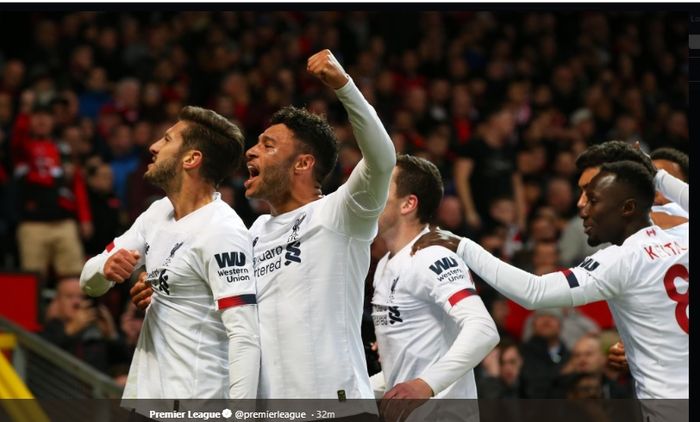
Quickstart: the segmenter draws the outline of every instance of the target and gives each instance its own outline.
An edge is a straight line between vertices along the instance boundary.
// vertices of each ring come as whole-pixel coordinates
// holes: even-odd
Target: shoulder
[[[466,267],[460,257],[450,250],[441,246],[430,246],[416,252],[411,262],[413,270],[427,272],[437,275],[439,275],[448,269],[459,267]]]
[[[615,245],[611,245],[598,251],[582,260],[577,266],[591,272],[597,269],[598,267],[607,268],[619,266],[626,256],[631,253],[631,248]]]
[[[453,257],[458,258],[458,255],[457,255],[449,249],[443,246],[433,245],[419,250],[415,253],[413,257],[415,262],[427,262],[437,258],[446,257]]]
[[[173,209],[172,203],[169,198],[165,197],[157,200],[151,203],[151,205],[144,211],[142,215],[153,215],[162,213],[167,212],[171,212]]]
[[[137,219],[138,222],[142,224],[148,229],[150,223],[167,219],[169,215],[171,215],[173,211],[173,207],[171,202],[168,197],[164,197],[153,202]]]
[[[263,214],[258,217],[253,223],[250,228],[251,233],[256,233],[260,232],[260,231],[265,224],[267,222],[270,220],[271,216],[270,214]]]
[[[200,237],[207,239],[211,239],[225,235],[233,235],[249,237],[249,232],[242,220],[239,216],[228,204],[221,202],[212,207],[209,212],[205,217],[207,223],[196,229],[201,231]]]

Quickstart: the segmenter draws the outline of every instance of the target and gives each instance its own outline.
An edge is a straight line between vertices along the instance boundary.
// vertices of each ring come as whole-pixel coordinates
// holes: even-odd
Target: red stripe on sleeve
[[[449,298],[449,302],[451,306],[455,306],[457,303],[466,298],[476,294],[472,289],[465,289],[459,291],[455,293]]]
[[[223,310],[228,308],[250,304],[256,304],[256,296],[253,294],[249,294],[243,295],[223,298],[217,301],[218,309]]]
[[[110,242],[105,248],[107,252],[111,252],[115,245],[114,246],[114,241]]]

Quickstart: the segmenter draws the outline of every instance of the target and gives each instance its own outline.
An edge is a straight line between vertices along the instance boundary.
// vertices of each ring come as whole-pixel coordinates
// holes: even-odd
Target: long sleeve
[[[252,399],[256,398],[258,386],[260,367],[260,346],[257,307],[253,304],[229,308],[225,309],[221,314],[228,338],[229,370],[229,399]]]
[[[87,295],[95,297],[105,294],[115,283],[105,278],[104,271],[104,266],[108,258],[120,249],[135,250],[139,252],[141,257],[135,266],[137,268],[144,264],[145,240],[141,231],[145,215],[152,209],[150,208],[141,215],[127,231],[120,236],[114,239],[105,249],[101,254],[95,256],[88,260],[84,266],[80,276],[80,285],[82,289]],[[163,203],[161,199],[150,206],[156,207]]]
[[[689,213],[689,184],[673,176],[661,168],[657,172],[654,179],[656,190],[661,192],[668,200],[676,203]]]
[[[463,237],[457,250],[457,254],[462,258],[469,268],[477,274],[485,281],[501,292],[527,309],[534,309],[552,307],[564,307],[577,306],[599,300],[604,300],[612,297],[619,293],[619,277],[606,277],[610,280],[605,282],[599,276],[595,277],[580,267],[573,268],[562,272],[551,273],[541,276],[534,275],[506,263],[496,258],[476,243]],[[599,256],[604,250],[597,253],[593,257]],[[598,275],[604,271],[599,270]]]
[[[432,389],[435,394],[437,394],[455,382],[467,372],[480,363],[484,358],[497,344],[500,339],[494,322],[481,300],[478,296],[472,296],[460,301],[450,310],[449,315],[460,326],[460,332],[445,355],[423,372],[419,378],[423,379]]]
[[[386,202],[391,174],[396,162],[396,152],[389,136],[381,122],[374,108],[368,103],[352,80],[351,78],[348,83],[341,88],[335,91],[337,96],[347,111],[353,132],[363,156],[363,158],[353,171],[346,184],[350,193],[358,204],[366,210],[380,212]]]
[[[93,257],[86,262],[80,276],[80,284],[81,288],[88,296],[95,297],[105,294],[115,283],[106,279],[103,270],[105,263],[109,255],[104,253],[102,253]]]

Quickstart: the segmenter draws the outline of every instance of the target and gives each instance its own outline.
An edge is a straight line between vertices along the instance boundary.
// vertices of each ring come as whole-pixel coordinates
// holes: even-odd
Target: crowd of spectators
[[[666,146],[688,153],[688,72],[687,15],[669,13],[555,12],[228,12],[125,12],[3,13],[4,28],[21,32],[0,42],[0,264],[7,270],[20,269],[39,273],[46,288],[57,292],[45,318],[46,336],[123,381],[129,347],[133,347],[142,315],[129,306],[126,289],[116,289],[95,305],[82,300],[75,288],[83,260],[99,252],[162,193],[141,180],[150,157],[147,147],[171,125],[184,104],[208,107],[238,123],[252,144],[274,111],[291,103],[328,116],[341,142],[338,166],[325,184],[327,193],[341,184],[361,157],[341,106],[331,93],[306,73],[306,58],[324,48],[332,49],[377,111],[399,152],[427,157],[440,168],[447,190],[436,222],[454,232],[472,237],[496,255],[538,275],[578,263],[589,253],[576,212],[576,157],[588,146],[612,139],[640,143],[645,152]],[[574,308],[529,314],[479,281],[480,291],[505,340],[478,368],[479,391],[482,397],[630,397],[630,380],[606,369],[604,351],[616,340],[614,332]],[[266,205],[244,198],[242,184],[247,176],[242,168],[219,188],[223,196],[249,226]],[[372,337],[371,324],[365,329],[370,371],[379,367],[369,347]],[[105,363],[104,347],[119,356]],[[383,246],[376,244],[372,256],[379,257]],[[98,346],[83,347],[97,338]]]

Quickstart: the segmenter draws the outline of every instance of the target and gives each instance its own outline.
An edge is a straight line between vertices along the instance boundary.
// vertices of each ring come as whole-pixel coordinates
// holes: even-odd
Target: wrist
[[[431,385],[425,380],[421,378],[416,378],[416,380],[420,385],[421,383],[422,388],[430,397],[434,397],[435,395],[434,391]]]
[[[353,84],[351,83],[352,79],[351,78],[347,73],[343,73],[345,79],[341,81],[340,78],[337,84],[336,85],[335,83],[333,88],[337,95],[338,94],[343,94],[347,92]]]

